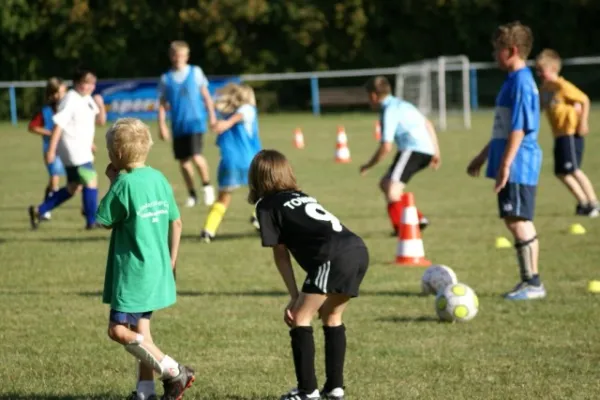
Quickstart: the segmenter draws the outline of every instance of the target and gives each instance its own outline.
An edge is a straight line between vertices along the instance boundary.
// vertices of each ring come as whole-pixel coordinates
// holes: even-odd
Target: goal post
[[[471,128],[470,74],[470,63],[468,57],[461,55],[455,56],[441,56],[435,59],[425,60],[400,66],[396,78],[396,95],[413,103],[426,115],[431,119],[440,130],[444,131],[450,128]]]

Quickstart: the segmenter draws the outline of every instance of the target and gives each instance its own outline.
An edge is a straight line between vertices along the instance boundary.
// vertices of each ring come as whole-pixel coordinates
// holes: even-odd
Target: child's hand
[[[48,165],[55,161],[56,156],[56,152],[51,150],[48,150],[45,155],[45,159]]]
[[[159,133],[161,140],[165,141],[169,141],[170,137],[169,130],[166,124],[167,123],[163,123],[159,124]]]
[[[105,171],[105,175],[107,176],[111,183],[113,183],[119,173],[119,170],[111,163],[109,163],[106,168]]]
[[[220,134],[222,133],[230,127],[227,121],[219,120],[221,121],[217,121],[212,125],[212,129],[215,133]]]
[[[363,176],[366,175],[367,172],[370,167],[366,164],[362,165],[361,165],[359,170],[361,175]]]
[[[497,195],[506,185],[508,181],[510,173],[510,168],[506,167],[502,167],[499,171],[497,176],[495,185],[494,190]]]
[[[284,311],[284,322],[291,328],[293,325],[294,315],[294,311],[297,300],[296,298],[291,298],[289,302]]]
[[[473,159],[469,164],[467,168],[467,174],[473,177],[475,177],[479,176],[481,168],[484,162],[484,161],[481,156],[478,155],[478,156]]]
[[[96,145],[94,144],[92,144],[91,150],[93,154],[95,154],[97,149]]]
[[[439,169],[439,168],[441,165],[441,158],[440,154],[437,154],[433,155],[429,166],[435,170]]]

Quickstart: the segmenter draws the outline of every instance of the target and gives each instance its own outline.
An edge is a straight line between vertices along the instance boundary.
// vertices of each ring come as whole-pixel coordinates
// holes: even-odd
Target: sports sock
[[[215,202],[212,206],[205,222],[204,229],[202,229],[211,235],[211,236],[215,236],[217,230],[222,221],[227,209],[224,204],[219,202]]]
[[[297,386],[299,390],[305,393],[313,393],[317,388],[317,382],[314,365],[315,351],[315,347],[312,327],[296,327],[290,330],[292,352],[297,380]]]
[[[97,204],[98,191],[97,188],[92,188],[84,187],[82,195],[83,205],[87,226],[91,226],[95,224],[96,220]]]
[[[147,400],[151,395],[155,395],[156,394],[155,389],[155,384],[153,380],[149,381],[138,381],[136,389],[137,395],[138,400]]]
[[[46,187],[45,190],[44,197],[44,201],[48,200],[49,198],[53,196],[56,191],[55,191],[49,187]]]
[[[167,355],[165,355],[160,363],[161,367],[163,371],[161,379],[167,379],[175,377],[180,374],[179,368],[179,364],[173,359]]]
[[[532,237],[534,238],[524,241],[517,241],[515,245],[521,280],[524,282],[530,282],[534,277],[532,268],[533,264],[533,253],[532,244],[537,240],[537,236]]]
[[[388,213],[389,219],[395,232],[399,232],[399,228],[402,211],[402,201],[397,201],[393,202],[389,202],[387,206]]]
[[[197,194],[195,189],[189,189],[189,196],[193,198],[197,198]]]
[[[326,380],[324,387],[325,394],[336,388],[343,388],[344,365],[346,349],[346,336],[344,324],[339,326],[333,327],[323,326],[325,341],[325,358]]]
[[[55,192],[52,196],[46,199],[38,208],[39,214],[43,214],[57,207],[67,200],[71,198],[72,194],[68,191],[67,187],[62,187],[59,191]]]

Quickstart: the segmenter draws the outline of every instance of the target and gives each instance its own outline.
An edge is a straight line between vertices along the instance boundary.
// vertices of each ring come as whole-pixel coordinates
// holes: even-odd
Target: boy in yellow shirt
[[[597,217],[600,213],[598,202],[594,189],[590,181],[581,168],[584,144],[584,137],[589,131],[588,122],[590,103],[588,96],[571,83],[559,75],[561,68],[561,58],[555,50],[545,49],[536,57],[536,68],[538,76],[542,79],[540,98],[541,106],[546,112],[555,139],[554,150],[554,158],[555,162],[554,171],[559,180],[563,182],[578,201],[576,214],[592,217]]]

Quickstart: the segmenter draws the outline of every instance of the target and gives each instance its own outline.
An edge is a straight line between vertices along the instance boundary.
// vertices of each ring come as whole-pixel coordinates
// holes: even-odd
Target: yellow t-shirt
[[[582,103],[587,100],[587,96],[579,89],[574,85],[560,76],[556,81],[552,82],[548,81],[544,82],[541,87],[540,94],[541,107],[545,110],[549,122],[551,126],[554,137],[573,135],[575,134],[580,119],[574,107],[574,103]]]

